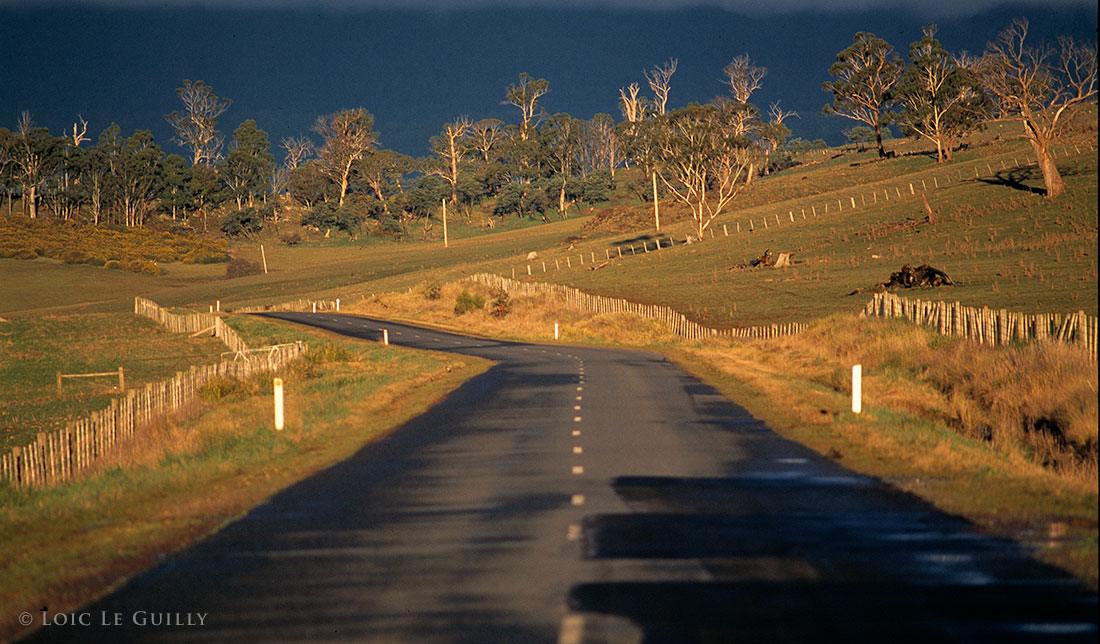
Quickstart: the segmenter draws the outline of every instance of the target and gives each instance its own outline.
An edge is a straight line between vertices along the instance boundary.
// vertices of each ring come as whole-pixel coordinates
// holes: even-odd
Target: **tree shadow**
[[[1026,168],[1017,168],[999,171],[992,177],[977,178],[976,180],[988,184],[1005,186],[1014,189],[1045,196],[1047,192],[1045,188],[1030,185],[1024,182],[1037,179],[1041,180],[1041,174],[1037,173],[1039,169],[1032,167]]]

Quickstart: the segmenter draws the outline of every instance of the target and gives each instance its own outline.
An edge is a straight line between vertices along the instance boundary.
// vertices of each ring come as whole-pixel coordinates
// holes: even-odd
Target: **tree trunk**
[[[882,138],[881,131],[881,127],[877,122],[874,127],[875,131],[878,154],[880,158],[885,158],[886,154],[883,143]]]
[[[37,219],[37,202],[38,198],[37,191],[37,186],[31,185],[29,188],[29,210],[31,219]]]
[[[1051,154],[1049,142],[1032,139],[1031,144],[1036,155],[1037,161],[1042,173],[1047,198],[1053,199],[1065,192],[1065,186]]]

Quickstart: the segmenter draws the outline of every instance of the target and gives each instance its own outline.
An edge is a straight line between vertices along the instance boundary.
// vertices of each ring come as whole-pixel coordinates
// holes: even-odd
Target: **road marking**
[[[575,399],[578,401],[580,401],[582,400],[582,396],[577,395]]]
[[[585,502],[585,498],[583,494],[573,494],[571,500],[572,505],[577,506],[582,506]]]
[[[581,410],[581,406],[579,405],[575,405],[574,408],[575,411],[577,411]]]
[[[582,446],[574,446],[572,450],[574,454],[582,454],[583,450]]]
[[[575,421],[573,422],[581,422],[582,418],[581,416],[575,416],[573,420]]]
[[[576,524],[572,524],[568,527],[567,534],[567,540],[572,541],[576,541],[580,539],[582,535],[582,527]]]
[[[559,636],[558,644],[581,644],[583,636],[584,626],[584,618],[580,615],[570,615],[563,618],[561,629]]]
[[[581,475],[585,472],[583,466],[573,466],[571,471],[575,475]]]
[[[581,386],[579,386],[575,389],[578,391],[583,391],[583,387]]]
[[[576,437],[577,436],[581,436],[581,430],[577,429],[575,429],[572,431],[572,435]]]

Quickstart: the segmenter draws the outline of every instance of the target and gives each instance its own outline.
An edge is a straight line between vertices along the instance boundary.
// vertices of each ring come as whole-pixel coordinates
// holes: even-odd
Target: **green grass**
[[[0,381],[5,385],[0,391],[0,450],[31,442],[37,433],[63,427],[66,421],[109,406],[111,399],[117,397],[118,377],[63,380],[63,396],[57,395],[56,372],[60,371],[67,374],[112,372],[123,366],[128,389],[167,378],[191,365],[216,362],[225,347],[219,340],[207,337],[195,338],[168,332],[154,322],[130,313],[108,313],[81,315],[55,315],[39,318],[21,318],[0,324]]]
[[[378,345],[265,321],[235,320],[249,339],[270,338],[307,341],[311,347],[337,344],[343,349],[341,361],[306,361],[282,374],[287,382],[287,429],[279,433],[270,428],[270,379],[257,378],[266,384],[194,409],[192,418],[157,428],[144,442],[132,445],[128,456],[104,465],[97,476],[48,488],[21,491],[0,482],[0,614],[0,640],[8,640],[25,632],[15,621],[20,612],[49,605],[52,611],[73,610],[121,581],[244,512],[278,490],[340,460],[419,413],[463,381],[487,367],[483,360]]]

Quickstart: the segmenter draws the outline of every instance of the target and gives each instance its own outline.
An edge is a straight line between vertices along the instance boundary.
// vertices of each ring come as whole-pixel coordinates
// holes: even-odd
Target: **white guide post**
[[[853,413],[857,414],[861,413],[862,404],[861,397],[861,385],[862,376],[860,363],[852,366],[852,409]]]
[[[273,382],[274,400],[274,426],[277,431],[282,431],[284,427],[284,393],[283,380],[280,378],[274,378]]]

